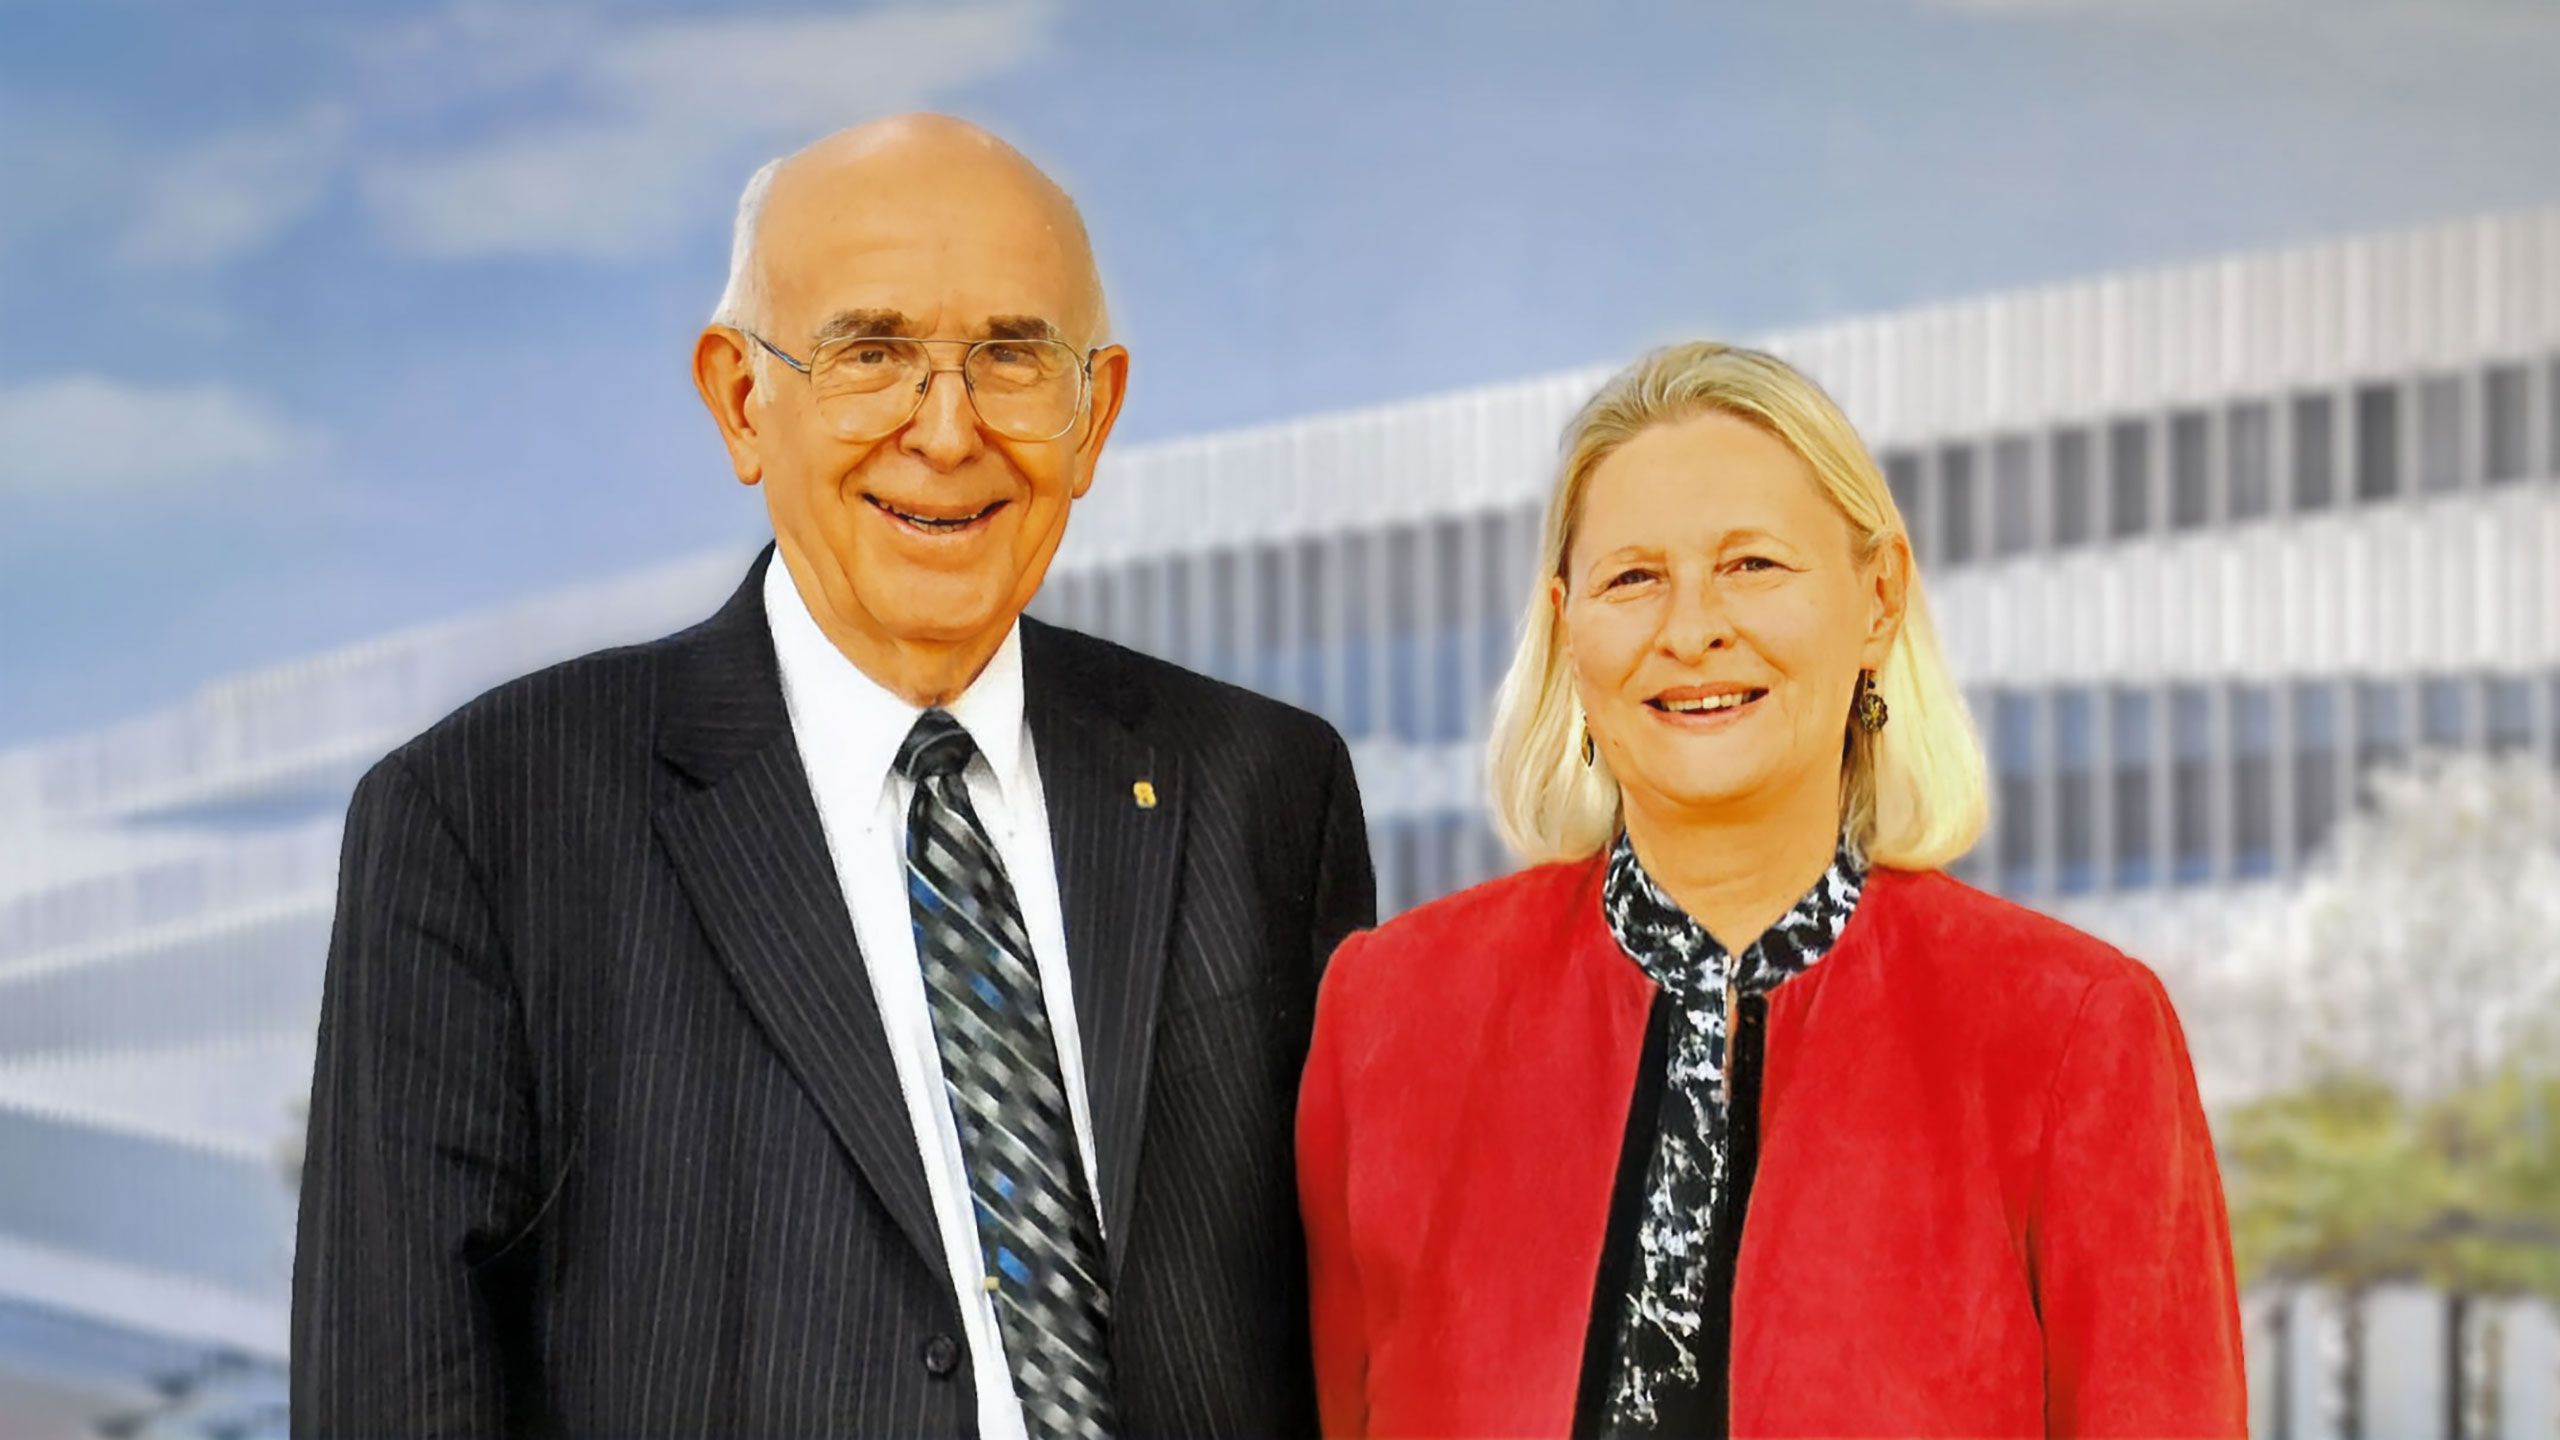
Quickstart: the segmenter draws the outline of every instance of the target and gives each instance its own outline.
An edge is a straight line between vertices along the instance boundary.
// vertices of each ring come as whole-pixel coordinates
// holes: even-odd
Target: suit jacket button
[[[921,1354],[922,1362],[929,1373],[938,1378],[947,1378],[957,1370],[960,1359],[960,1343],[948,1333],[937,1333],[925,1342]]]

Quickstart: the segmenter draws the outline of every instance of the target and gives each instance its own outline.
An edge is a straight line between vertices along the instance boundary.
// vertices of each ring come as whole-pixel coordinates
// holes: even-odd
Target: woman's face
[[[1713,815],[1730,819],[1837,803],[1844,731],[1860,670],[1881,664],[1899,624],[1909,555],[1898,537],[1863,564],[1854,553],[1852,526],[1824,495],[1806,463],[1767,431],[1729,415],[1714,413],[1646,430],[1607,457],[1591,475],[1563,577],[1551,585],[1590,730],[1632,808],[1667,819]]]

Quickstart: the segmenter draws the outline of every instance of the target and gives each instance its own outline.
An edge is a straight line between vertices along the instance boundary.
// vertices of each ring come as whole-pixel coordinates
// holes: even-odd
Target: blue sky
[[[10,0],[0,28],[0,744],[91,725],[176,698],[207,677],[759,533],[757,497],[733,484],[684,374],[690,340],[719,290],[733,193],[753,165],[836,126],[919,105],[977,118],[1049,165],[1085,205],[1136,367],[1123,444],[1607,361],[1680,334],[1734,333],[2112,269],[2560,199],[2560,7],[2543,0],[1795,0],[1791,3],[1094,3],[1000,0],[918,6]]]

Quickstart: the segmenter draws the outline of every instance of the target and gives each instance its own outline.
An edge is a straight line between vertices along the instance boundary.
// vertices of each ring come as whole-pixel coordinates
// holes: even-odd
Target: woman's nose
[[[1730,616],[1710,577],[1674,583],[1661,635],[1662,648],[1674,658],[1685,663],[1697,663],[1714,650],[1724,648],[1732,642]]]

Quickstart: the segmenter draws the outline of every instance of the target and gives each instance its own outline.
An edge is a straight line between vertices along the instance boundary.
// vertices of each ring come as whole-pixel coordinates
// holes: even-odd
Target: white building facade
[[[1828,386],[1885,464],[1992,765],[1995,823],[1959,874],[2107,934],[2146,958],[2208,948],[2309,864],[2368,769],[2426,745],[2528,750],[2560,760],[2560,209],[2070,284],[1756,338]],[[719,603],[750,557],[727,551],[210,686],[176,710],[0,756],[0,1372],[90,1363],[108,1387],[146,1351],[225,1395],[281,1360],[291,1239],[290,1166],[332,900],[339,812],[362,766],[481,689],[554,658],[679,628]],[[1563,423],[1606,373],[1590,371],[1116,453],[1076,518],[1036,612],[1301,704],[1330,718],[1353,743],[1388,912],[1507,869],[1483,813],[1480,743],[1517,623],[1533,599],[1536,537]]]

